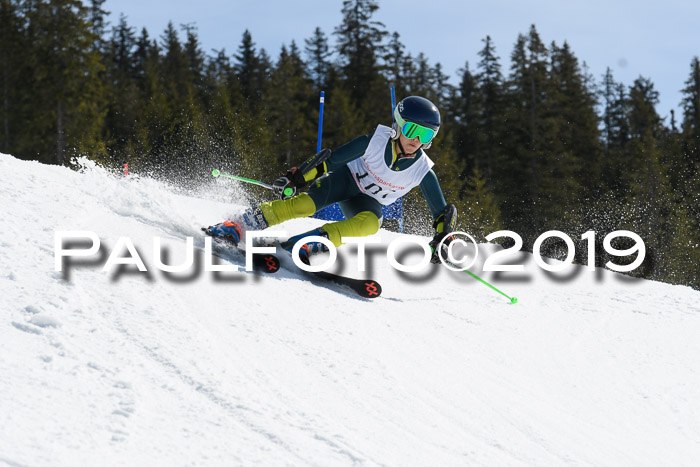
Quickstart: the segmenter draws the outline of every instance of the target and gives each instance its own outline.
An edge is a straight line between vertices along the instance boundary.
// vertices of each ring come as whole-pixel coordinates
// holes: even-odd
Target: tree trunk
[[[3,149],[5,153],[9,153],[10,142],[9,125],[9,95],[8,91],[9,85],[9,76],[7,55],[6,52],[3,56],[3,127],[5,144]]]
[[[63,153],[64,145],[63,122],[63,105],[60,99],[57,104],[57,134],[56,163],[59,165],[63,165],[64,161]]]
[[[57,69],[58,80],[56,84],[58,93],[57,102],[57,135],[56,158],[56,164],[63,165],[64,161],[63,151],[64,149],[64,115],[63,102],[61,96],[64,95],[64,77],[63,75],[65,66],[62,54],[64,45],[63,45],[60,26],[61,26],[61,7],[56,8],[55,25],[56,29],[55,36],[55,50],[58,56]]]

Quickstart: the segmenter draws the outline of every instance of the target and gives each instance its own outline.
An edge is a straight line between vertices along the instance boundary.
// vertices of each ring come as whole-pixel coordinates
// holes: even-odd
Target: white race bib
[[[413,164],[405,170],[393,171],[387,166],[384,157],[386,145],[391,136],[391,128],[379,124],[363,156],[349,162],[347,164],[357,185],[361,191],[375,199],[384,205],[389,205],[407,193],[413,188],[419,185],[434,164],[425,153]]]

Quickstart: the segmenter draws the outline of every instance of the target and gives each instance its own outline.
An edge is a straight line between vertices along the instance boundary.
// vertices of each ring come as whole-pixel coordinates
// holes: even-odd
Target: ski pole
[[[318,125],[317,148],[317,153],[321,151],[322,147],[322,133],[323,121],[324,99],[324,93],[325,92],[321,91],[320,96],[320,103],[319,118]]]
[[[512,304],[518,303],[518,299],[515,297],[511,297],[480,277],[467,269],[465,269],[461,271],[469,275],[500,294],[509,299]],[[454,267],[458,268],[460,267],[454,264],[449,261],[445,262],[449,264]],[[435,253],[434,247],[430,249]]]
[[[518,303],[518,299],[515,297],[511,297],[506,294],[491,284],[486,281],[475,274],[466,269],[465,270],[461,271],[466,273],[477,280],[481,282],[495,291],[499,293],[509,299],[512,304],[514,304]]]
[[[273,188],[271,185],[258,181],[246,178],[228,174],[220,172],[217,168],[212,171],[212,174],[215,178],[220,177],[230,178],[236,180],[245,182],[260,186],[264,188],[272,190]],[[290,190],[292,188],[287,188]]]

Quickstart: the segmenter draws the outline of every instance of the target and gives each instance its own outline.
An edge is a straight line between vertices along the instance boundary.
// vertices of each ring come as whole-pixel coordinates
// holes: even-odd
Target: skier
[[[446,202],[436,176],[431,168],[434,164],[425,153],[438,133],[441,122],[439,110],[432,102],[422,97],[410,96],[399,102],[394,111],[392,128],[379,124],[373,134],[361,136],[330,152],[326,149],[311,158],[299,168],[294,167],[273,183],[273,191],[281,198],[247,210],[241,216],[210,227],[206,233],[227,240],[237,245],[241,237],[241,230],[261,230],[291,219],[311,216],[322,208],[338,202],[346,220],[328,223],[320,227],[293,237],[281,244],[289,252],[298,240],[310,236],[326,237],[336,246],[340,246],[342,237],[357,237],[373,235],[378,232],[382,221],[382,205],[389,205],[418,185],[432,214],[435,234],[430,244],[434,251],[445,236],[455,229],[457,211],[455,206]],[[308,255],[322,250],[320,242],[311,242],[304,245],[300,251],[301,260],[308,263]],[[295,194],[309,184],[308,191]],[[436,254],[432,258],[433,262],[439,261]]]

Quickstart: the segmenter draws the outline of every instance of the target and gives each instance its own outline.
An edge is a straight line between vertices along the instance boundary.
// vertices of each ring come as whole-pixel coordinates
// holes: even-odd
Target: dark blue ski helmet
[[[402,131],[406,137],[410,138],[419,137],[424,149],[429,148],[440,127],[441,121],[439,110],[432,102],[425,98],[418,96],[408,96],[398,103],[394,111],[394,117],[392,137],[396,139]]]

